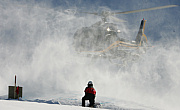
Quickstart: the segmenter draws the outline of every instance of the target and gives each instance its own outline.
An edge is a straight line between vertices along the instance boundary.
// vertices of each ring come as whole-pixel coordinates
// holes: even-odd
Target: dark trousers
[[[95,101],[95,95],[93,94],[86,94],[82,99],[82,106],[85,107],[85,100],[89,100],[89,104],[90,102],[89,107],[92,107],[94,105]]]

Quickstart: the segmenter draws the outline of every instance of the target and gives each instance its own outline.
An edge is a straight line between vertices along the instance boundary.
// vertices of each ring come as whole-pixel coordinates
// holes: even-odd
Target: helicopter
[[[137,60],[141,54],[146,53],[147,48],[151,47],[153,46],[148,45],[148,42],[147,37],[144,32],[145,28],[146,20],[142,19],[141,21],[139,30],[136,37],[133,41],[128,40],[130,39],[121,38],[119,34],[121,34],[121,31],[117,28],[117,24],[109,22],[108,23],[108,18],[118,19],[113,16],[119,14],[127,14],[139,12],[154,10],[168,8],[172,7],[176,7],[179,5],[166,5],[168,6],[163,6],[151,8],[136,10],[122,12],[118,12],[102,11],[101,13],[91,12],[80,12],[83,13],[89,14],[93,15],[100,16],[102,20],[97,22],[94,24],[88,27],[84,27],[80,29],[77,30],[74,35],[74,39],[73,44],[75,48],[76,52],[77,52],[86,56],[86,57],[97,58],[108,58],[110,62],[115,64],[122,65],[126,65],[129,60],[131,62]],[[118,18],[119,22],[125,22],[124,20],[119,19]]]

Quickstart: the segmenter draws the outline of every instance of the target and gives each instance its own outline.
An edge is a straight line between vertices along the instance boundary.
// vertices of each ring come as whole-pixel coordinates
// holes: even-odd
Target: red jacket
[[[83,92],[88,93],[90,93],[96,95],[96,90],[92,87],[86,87],[85,91]]]

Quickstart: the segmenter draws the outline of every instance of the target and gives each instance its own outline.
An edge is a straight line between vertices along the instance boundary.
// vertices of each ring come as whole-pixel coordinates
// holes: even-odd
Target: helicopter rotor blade
[[[163,6],[151,8],[144,9],[136,10],[129,11],[121,12],[116,12],[113,14],[126,14],[140,12],[147,11],[160,9],[174,7],[178,7],[178,5],[166,5],[168,6]]]
[[[109,18],[115,21],[120,22],[128,22],[126,21],[113,16],[109,16]]]
[[[98,13],[94,13],[88,12],[81,12],[79,13],[84,13],[96,15],[100,15]]]

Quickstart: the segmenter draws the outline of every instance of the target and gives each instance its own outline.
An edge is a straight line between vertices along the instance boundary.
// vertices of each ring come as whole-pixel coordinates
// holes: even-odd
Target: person
[[[87,86],[84,91],[85,93],[85,95],[82,99],[82,106],[85,107],[85,100],[89,100],[89,104],[90,102],[89,107],[93,107],[93,106],[95,102],[96,90],[94,89],[92,81],[89,81],[87,85]]]

